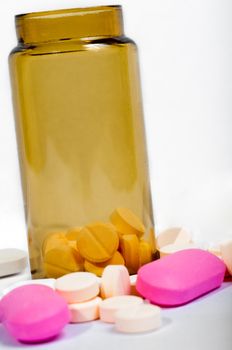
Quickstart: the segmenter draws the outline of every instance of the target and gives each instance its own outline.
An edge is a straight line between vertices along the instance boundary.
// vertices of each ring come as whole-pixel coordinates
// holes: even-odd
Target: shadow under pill
[[[62,334],[60,334],[58,338],[62,340],[64,339],[68,339],[73,338],[77,336],[79,336],[83,333],[87,332],[88,331],[93,327],[93,323],[91,322],[87,322],[85,323],[78,323],[68,324],[63,331]]]
[[[10,336],[10,335],[2,325],[0,325],[0,350],[2,345],[6,346],[10,348],[22,348],[26,346],[22,344],[17,341],[17,340]]]
[[[89,322],[76,325],[78,324],[70,324],[66,326],[62,332],[58,335],[43,341],[37,342],[20,342],[13,338],[1,324],[0,327],[0,348],[1,350],[1,345],[8,346],[6,347],[13,348],[24,348],[29,346],[33,346],[33,348],[37,346],[41,346],[47,344],[54,343],[74,338],[77,336],[79,336],[89,330],[92,326],[93,325]]]
[[[166,317],[162,317],[161,323],[162,322],[160,327],[156,329],[148,331],[142,332],[129,333],[120,332],[116,330],[113,324],[112,323],[112,327],[107,330],[110,333],[117,335],[120,333],[120,335],[127,336],[134,336],[132,337],[138,336],[142,336],[140,335],[146,336],[157,333],[168,326],[172,323],[172,320],[170,318]]]

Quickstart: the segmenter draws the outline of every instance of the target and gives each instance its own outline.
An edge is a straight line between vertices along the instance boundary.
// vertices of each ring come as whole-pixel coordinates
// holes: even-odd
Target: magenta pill
[[[205,294],[219,287],[223,281],[226,269],[226,267],[222,260],[209,252],[199,249],[189,249],[174,253],[161,259],[145,265],[139,269],[136,285],[137,291],[145,298],[155,304],[162,306],[176,306],[184,304]]]
[[[1,299],[0,302],[0,324],[2,321],[3,317],[3,313],[1,303]]]
[[[60,296],[52,289],[43,285],[26,285],[14,289],[2,298],[1,303],[1,318],[3,324],[10,334],[18,340],[24,342],[42,342],[50,339],[58,335],[69,321],[70,317],[68,307],[64,299]]]

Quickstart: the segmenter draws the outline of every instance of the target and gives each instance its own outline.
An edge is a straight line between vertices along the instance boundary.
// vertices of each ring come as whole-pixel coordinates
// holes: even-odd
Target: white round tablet
[[[128,309],[123,309],[115,313],[115,326],[116,330],[121,332],[128,333],[134,333],[150,331],[159,328],[161,325],[161,310],[158,306],[147,304],[144,304],[131,308],[128,313]]]
[[[91,273],[87,272],[75,272],[63,276],[57,279],[55,284],[55,288],[58,293],[70,304],[74,303],[83,302],[91,299],[97,296],[99,292],[99,284],[97,279],[95,275]]]
[[[88,301],[81,303],[70,304],[68,305],[70,312],[71,318],[70,322],[73,323],[80,323],[95,320],[99,318],[99,306],[102,300],[99,296]]]
[[[188,244],[170,244],[161,248],[159,251],[160,255],[160,258],[164,257],[176,252],[188,249],[199,249],[199,246],[196,244],[190,243],[186,243]]]
[[[102,275],[101,282],[101,295],[103,298],[107,298],[115,296],[124,295],[129,295],[130,293],[131,288],[130,283],[130,277],[128,271],[126,267],[122,265],[108,265],[104,270]]]
[[[187,230],[183,228],[179,227],[173,227],[175,228],[170,228],[159,233],[159,234],[156,239],[156,243],[157,249],[160,249],[165,246],[171,244],[186,244],[191,242],[192,238],[192,237],[191,233]]]
[[[210,243],[208,249],[209,252],[221,258],[221,251],[220,244],[218,244]]]
[[[232,275],[232,239],[228,240],[221,242],[220,247],[221,252],[221,256],[225,264],[230,275]]]
[[[0,252],[0,277],[7,276],[19,273],[23,271],[26,268],[27,264],[27,258],[28,256],[26,252],[21,250],[15,249],[11,248],[13,249],[1,249]]]
[[[100,319],[104,322],[110,323],[114,323],[115,321],[115,316],[116,312],[122,309],[132,309],[136,306],[143,304],[143,299],[139,297],[135,296],[132,296],[125,295],[121,296],[117,296],[113,297],[103,300],[100,304]]]

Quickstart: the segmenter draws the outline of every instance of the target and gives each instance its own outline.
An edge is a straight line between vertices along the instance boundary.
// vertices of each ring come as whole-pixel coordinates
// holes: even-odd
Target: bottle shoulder
[[[119,36],[121,37],[101,38],[81,40],[61,40],[56,42],[52,42],[40,43],[37,45],[24,45],[23,43],[19,43],[9,54],[9,58],[16,56],[21,56],[25,55],[27,56],[42,55],[59,54],[70,52],[80,52],[93,50],[102,48],[106,49],[109,48],[127,48],[129,47],[136,50],[137,46],[133,40],[125,36]]]

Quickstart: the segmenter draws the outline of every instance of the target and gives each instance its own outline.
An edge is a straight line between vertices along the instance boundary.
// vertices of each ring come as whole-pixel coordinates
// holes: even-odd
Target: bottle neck
[[[52,11],[31,13],[16,16],[16,29],[18,41],[25,44],[32,44],[71,39],[77,39],[81,40],[94,38],[109,37],[117,37],[123,35],[123,25],[122,10],[121,6],[100,6],[96,7],[82,8]]]

